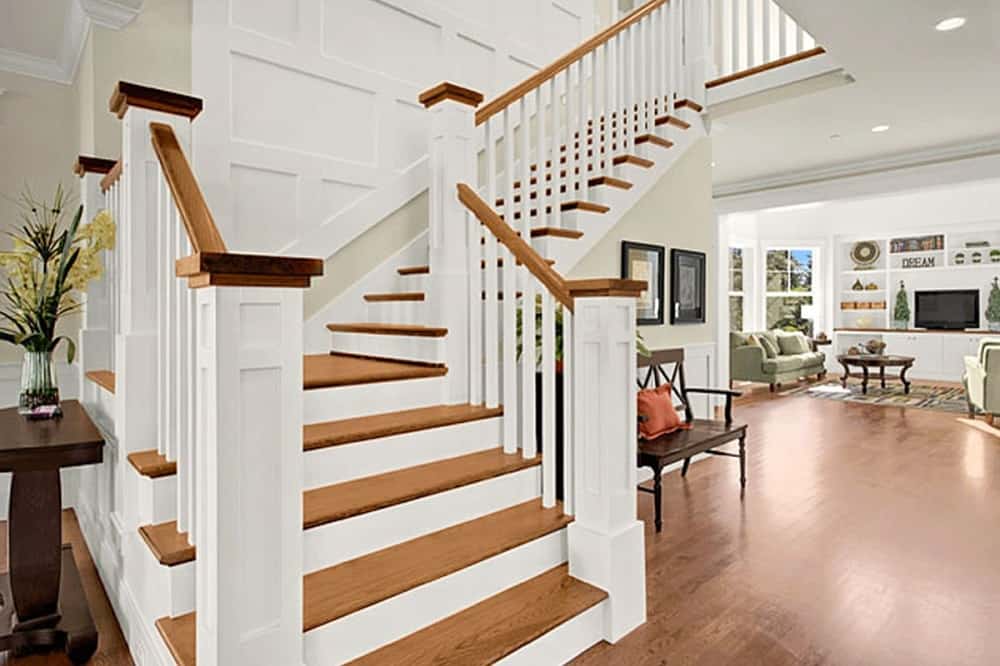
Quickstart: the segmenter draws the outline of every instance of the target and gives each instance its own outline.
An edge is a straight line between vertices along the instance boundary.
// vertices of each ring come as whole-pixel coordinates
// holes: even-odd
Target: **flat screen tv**
[[[949,290],[915,291],[915,324],[916,328],[957,330],[966,329],[975,329],[979,327],[979,306],[980,292],[976,289],[970,290]]]

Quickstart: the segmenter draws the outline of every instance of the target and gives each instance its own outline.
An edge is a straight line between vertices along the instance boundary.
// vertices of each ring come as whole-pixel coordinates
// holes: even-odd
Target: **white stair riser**
[[[651,169],[628,163],[624,163],[619,165],[614,166],[614,173],[615,177],[635,183],[644,182],[649,176]]]
[[[304,488],[309,489],[392,471],[496,447],[501,443],[501,418],[497,417],[407,433],[307,451],[304,457]]]
[[[349,661],[434,623],[565,562],[567,557],[565,528],[503,553],[305,633],[304,643],[305,661],[309,666],[321,666]]]
[[[401,292],[423,292],[427,293],[430,289],[429,284],[429,274],[412,274],[408,275],[397,275],[396,286],[397,290]]]
[[[176,475],[165,476],[153,479],[138,474],[135,470],[130,468],[130,473],[134,473],[139,477],[137,485],[138,489],[139,517],[140,524],[155,524],[175,520],[177,512],[177,502]]]
[[[446,337],[430,337],[360,333],[331,332],[331,349],[335,352],[398,360],[440,364],[444,364],[446,357]]]
[[[304,390],[304,423],[315,423],[394,411],[442,404],[445,387],[445,376],[423,378]]]
[[[367,303],[367,321],[374,323],[385,323],[422,325],[426,323],[427,313],[426,301],[376,301]]]
[[[125,552],[125,577],[132,592],[146,619],[151,622],[161,617],[168,616],[172,617],[190,612],[195,609],[195,561],[170,567],[160,564],[137,531],[133,534],[127,535],[123,541]]]
[[[536,666],[540,664],[565,664],[603,639],[605,616],[609,601],[605,600],[553,629],[534,641],[496,662],[497,666]]]
[[[612,209],[607,215],[613,215],[619,206],[623,206],[625,202],[629,197],[629,191],[615,187],[605,186],[590,188],[587,199],[592,202],[608,206]]]
[[[307,573],[330,566],[498,511],[539,497],[541,488],[540,465],[531,468],[508,474],[376,511],[305,530],[304,555],[304,572]]]
[[[579,243],[578,239],[567,238],[548,236],[532,238],[532,247],[543,256],[556,260],[558,267],[562,257],[566,255],[574,243]]]

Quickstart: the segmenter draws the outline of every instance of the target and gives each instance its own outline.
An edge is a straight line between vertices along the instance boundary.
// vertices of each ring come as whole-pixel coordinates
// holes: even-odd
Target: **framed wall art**
[[[671,324],[702,323],[706,322],[706,253],[677,249],[671,249]]]
[[[664,323],[665,263],[665,250],[664,246],[622,240],[621,257],[621,277],[627,279],[646,281],[647,287],[637,299],[637,325],[658,325]]]

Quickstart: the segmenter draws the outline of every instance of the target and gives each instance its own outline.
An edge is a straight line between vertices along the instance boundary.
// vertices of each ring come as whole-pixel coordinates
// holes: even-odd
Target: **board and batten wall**
[[[229,248],[248,251],[278,251],[329,258],[351,241],[421,193],[428,186],[429,115],[416,100],[421,91],[445,79],[480,90],[488,97],[519,81],[594,32],[594,0],[438,0],[197,0],[192,7],[193,93],[205,99],[205,110],[194,125],[194,165]],[[373,250],[372,265],[392,252]]]
[[[627,240],[665,246],[665,300],[670,300],[670,249],[681,249],[703,252],[706,256],[706,322],[697,324],[669,324],[669,310],[665,311],[665,324],[638,328],[650,350],[680,347],[685,348],[687,381],[690,386],[717,386],[716,306],[717,290],[716,259],[717,231],[712,202],[712,148],[710,138],[705,138],[695,144],[571,271],[569,278],[616,277],[621,275],[621,242]],[[707,412],[707,401],[700,398],[695,406],[701,415]]]

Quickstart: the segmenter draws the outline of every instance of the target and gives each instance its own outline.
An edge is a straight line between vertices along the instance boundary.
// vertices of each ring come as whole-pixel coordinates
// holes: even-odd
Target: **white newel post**
[[[201,664],[237,664],[251,666],[302,664],[302,321],[302,291],[296,288],[208,287],[197,291],[197,434],[196,439],[198,552],[196,561],[197,661]]]
[[[636,392],[635,299],[615,296],[579,297],[575,299],[572,340],[573,362],[573,434],[575,521],[568,526],[570,575],[607,590],[611,607],[606,617],[605,639],[613,643],[646,620],[644,526],[637,518]]]
[[[122,189],[122,204],[117,225],[117,242],[120,246],[119,305],[120,328],[115,346],[116,398],[116,435],[121,448],[119,478],[137,482],[136,475],[127,473],[127,455],[132,452],[157,448],[158,403],[164,396],[158,395],[158,279],[174,279],[172,267],[163,267],[164,249],[159,246],[158,211],[159,162],[152,146],[149,128],[151,121],[172,125],[182,149],[190,151],[191,113],[176,114],[144,108],[145,100],[131,96],[120,82],[111,100],[111,110],[122,116],[122,171],[119,185]],[[125,532],[136,535],[139,520],[138,504],[121,495],[116,501],[115,510],[122,514]]]
[[[714,60],[712,46],[711,3],[702,1],[684,3],[683,43],[684,47],[684,70],[685,74],[684,91],[689,98],[701,105],[705,104],[705,84],[714,74]]]
[[[447,383],[445,404],[467,403],[470,399],[469,382],[470,361],[468,275],[469,268],[466,209],[458,199],[456,183],[476,183],[475,107],[482,101],[482,94],[448,83],[443,83],[419,95],[420,101],[431,113],[429,212],[429,267],[428,292],[430,325],[447,328],[446,347]]]

